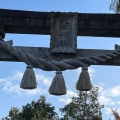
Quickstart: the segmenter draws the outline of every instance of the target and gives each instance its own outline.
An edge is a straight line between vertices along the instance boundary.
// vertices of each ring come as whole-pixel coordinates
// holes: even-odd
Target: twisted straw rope
[[[54,60],[48,61],[44,59],[36,57],[29,53],[26,53],[25,51],[18,49],[17,48],[6,43],[2,41],[0,41],[0,47],[7,51],[8,52],[15,57],[17,57],[20,61],[24,62],[28,65],[32,65],[35,68],[39,68],[46,71],[53,71],[53,70],[57,71],[61,71],[69,69],[77,69],[75,68],[86,66],[95,65],[99,63],[104,62],[108,60],[118,56],[119,54],[120,56],[120,51],[115,51],[117,50],[108,53],[102,54],[96,56],[88,57],[80,57],[72,59],[66,59],[59,61]]]

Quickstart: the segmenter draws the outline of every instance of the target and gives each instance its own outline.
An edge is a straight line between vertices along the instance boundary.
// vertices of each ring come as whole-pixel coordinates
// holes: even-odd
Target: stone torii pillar
[[[76,85],[77,90],[91,90],[92,86],[89,75],[87,71],[90,65],[120,65],[120,47],[117,45],[115,45],[115,50],[106,50],[84,49],[77,49],[77,35],[95,36],[114,37],[119,37],[118,30],[119,32],[119,27],[116,26],[119,25],[118,19],[120,15],[100,14],[83,14],[75,13],[67,12],[69,13],[53,12],[49,13],[45,12],[44,13],[40,12],[25,11],[21,11],[1,9],[0,12],[0,51],[0,61],[17,61],[24,62],[28,65],[22,80],[20,87],[24,89],[33,89],[37,87],[36,83],[35,74],[32,68],[39,68],[46,71],[56,71],[56,76],[55,76],[51,85],[49,89],[50,94],[57,95],[62,95],[66,94],[66,88],[64,79],[62,75],[62,71],[69,69],[75,69],[82,66],[82,71]],[[12,41],[4,42],[5,33],[13,33],[36,34],[50,34],[50,48],[35,47],[31,47],[13,46]]]

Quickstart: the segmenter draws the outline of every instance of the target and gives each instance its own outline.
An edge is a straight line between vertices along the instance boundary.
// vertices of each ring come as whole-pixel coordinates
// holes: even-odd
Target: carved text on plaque
[[[77,24],[78,18],[77,13],[61,13],[57,12],[59,13],[52,13],[51,18],[51,30],[50,28],[51,36],[51,41],[50,46],[52,54],[53,53],[76,53],[77,43],[77,30],[78,22]]]

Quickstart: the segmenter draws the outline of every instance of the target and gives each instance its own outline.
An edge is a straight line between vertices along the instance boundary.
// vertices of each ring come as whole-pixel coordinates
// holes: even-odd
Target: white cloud
[[[67,94],[64,96],[59,98],[59,101],[65,103],[63,104],[67,104],[71,102],[71,98],[74,97],[78,97],[77,93],[76,93],[71,90],[67,90]]]
[[[112,99],[102,95],[98,97],[99,103],[102,105],[114,105],[115,103],[116,102],[112,101]]]
[[[20,81],[21,80],[23,76],[23,72],[19,71],[17,71],[11,76],[9,76],[3,79],[10,81],[16,80],[15,81],[17,80]]]
[[[116,86],[112,87],[113,88],[103,89],[101,86],[100,91],[100,93],[103,95],[113,97],[119,97],[120,95],[120,91],[119,93],[120,89],[120,85]]]
[[[36,89],[32,90],[25,90],[21,89],[19,85],[23,75],[23,72],[19,71],[16,72],[11,76],[5,78],[1,78],[0,81],[1,90],[9,94],[15,93],[15,94],[20,96],[24,95],[28,95],[30,96],[42,93],[46,93],[49,85],[50,85],[51,81],[51,78],[47,77],[43,76],[45,75],[40,74],[36,74],[37,82],[39,82],[42,84],[38,85],[38,86]],[[41,87],[41,86],[45,88],[44,89],[42,88]]]
[[[98,84],[100,87],[101,89],[101,86],[105,86],[105,82],[98,82]]]
[[[117,104],[120,104],[120,101],[117,101]]]
[[[31,90],[27,90],[21,89],[19,85],[17,84],[12,84],[10,81],[10,83],[4,86],[2,90],[3,91],[7,92],[9,94],[14,93],[20,96],[26,95],[30,96],[42,93],[46,91],[46,90],[41,89],[43,88],[38,88]]]
[[[117,112],[120,116],[120,108],[115,109],[117,108],[109,108],[107,107],[102,110],[104,110],[105,114],[110,115],[111,114],[114,118],[114,114],[113,116],[112,110],[118,111]]]
[[[31,90],[24,90],[25,94],[30,95],[28,96],[33,96],[33,95],[46,93],[48,91],[46,89],[38,88],[37,89]]]
[[[88,72],[92,73],[90,74],[95,73],[95,70],[89,67],[88,70]]]
[[[106,107],[104,108],[103,109],[106,114],[112,114],[112,112],[110,108]]]
[[[120,86],[115,86],[111,88],[105,89],[103,87],[99,86],[100,90],[99,88],[99,95],[98,99],[99,97],[99,102],[102,104],[107,105],[111,105],[120,104],[120,101],[117,101],[117,98],[116,101],[112,98],[115,97],[113,98],[117,97],[116,98],[120,96],[119,90],[120,92]]]
[[[60,98],[59,101],[65,103],[63,104],[67,104],[71,102],[71,98]]]
[[[76,93],[71,90],[67,90],[67,95],[70,97],[74,97],[78,96],[77,93]]]
[[[120,93],[119,94],[120,88],[119,84],[118,86],[115,86],[111,88],[105,89],[103,87],[99,86],[100,90],[99,91],[99,95],[98,99],[100,104],[105,106],[105,109],[104,107],[103,112],[106,114],[110,114],[108,115],[112,114],[111,109],[112,108],[113,109],[117,109],[117,110],[120,114],[120,109],[119,105],[120,103],[119,99]]]
[[[120,96],[120,85],[116,86],[111,89],[111,95],[114,96]]]
[[[20,96],[24,95],[28,95],[29,96],[39,94],[45,92],[46,90],[41,89],[43,88],[38,87],[37,89],[29,90],[25,90],[20,88],[19,84],[15,84],[11,82],[7,81],[5,81],[5,84],[3,86],[2,91],[7,92],[9,94],[15,93],[16,94]]]
[[[36,77],[37,81],[41,82],[47,87],[49,87],[51,83],[52,79],[52,78],[44,76],[43,74],[36,74]]]

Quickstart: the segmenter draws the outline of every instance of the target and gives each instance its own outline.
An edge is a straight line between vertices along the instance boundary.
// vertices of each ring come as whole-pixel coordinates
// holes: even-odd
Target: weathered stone
[[[55,12],[51,13],[51,25],[50,29],[51,41],[50,46],[52,54],[53,53],[76,53],[77,43],[77,33],[78,27],[77,29],[78,25],[78,14],[76,13],[59,13],[61,12],[53,13]]]
[[[3,26],[0,26],[0,40],[4,39],[5,35],[5,31]]]
[[[87,35],[98,36],[109,36],[120,37],[119,33],[120,29],[119,25],[120,15],[106,14],[84,14],[79,13],[78,16],[78,25],[77,27],[77,19],[74,19],[70,17],[72,16],[67,16],[67,19],[71,18],[67,21],[65,12],[60,18],[60,19],[64,19],[54,23],[53,28],[55,33],[56,33],[56,35],[52,34],[51,39],[58,34],[62,36],[63,38],[61,38],[56,44],[56,37],[51,43],[51,47],[53,52],[59,53],[59,55],[57,54],[51,54],[50,49],[51,48],[31,47],[19,47],[21,46],[14,47],[10,45],[11,46],[4,45],[4,42],[1,42],[1,44],[2,50],[0,47],[0,61],[15,61],[28,63],[32,61],[35,67],[38,67],[38,62],[40,61],[41,62],[39,66],[44,70],[66,70],[67,68],[72,69],[74,69],[80,66],[83,66],[83,64],[92,65],[119,65],[120,67],[120,51],[118,52],[114,50],[104,50],[80,49],[76,49],[76,39],[77,35],[84,35],[89,36]],[[6,33],[19,33],[38,34],[50,34],[50,13],[44,12],[19,11],[13,10],[5,10],[1,9],[0,12],[0,25],[4,26]],[[68,40],[70,39],[65,39],[64,36],[67,32],[67,37],[68,37],[69,37],[68,33],[73,35],[72,40],[71,38],[72,42]],[[2,26],[0,30],[0,34],[4,39],[4,31]],[[57,46],[62,47],[60,51],[55,51],[56,46]],[[54,30],[54,27],[57,27],[56,24],[58,24],[60,30],[56,31],[56,28]],[[99,56],[101,53],[102,55],[101,57],[97,57],[95,58],[95,56]],[[36,60],[36,56],[38,58],[43,58],[41,59]],[[72,47],[72,50],[65,51],[68,49],[71,49]],[[66,46],[64,51],[63,46]],[[71,22],[70,23],[70,25],[66,23]],[[75,65],[72,65],[74,61]],[[76,29],[78,27],[78,32]],[[98,60],[99,61],[95,61],[95,59]],[[18,51],[18,50],[22,50],[23,51]],[[72,26],[76,26],[75,28]],[[59,46],[59,44],[63,44]],[[23,53],[27,53],[27,55],[25,54]],[[26,58],[25,62],[24,58]],[[52,68],[48,68],[48,66],[50,67]],[[54,18],[57,19],[59,18]],[[73,46],[71,45],[74,44]],[[7,48],[4,47],[9,47]],[[115,54],[113,53],[116,52]],[[54,68],[51,67],[53,66]],[[76,14],[75,17],[76,18]]]
[[[10,33],[29,34],[41,34],[50,35],[50,17],[51,12],[42,12],[28,11],[12,10],[4,9],[0,9],[0,25],[3,25],[6,33]],[[110,37],[120,37],[120,32],[119,34],[120,28],[120,14],[108,14],[88,13],[78,13],[78,30],[77,35],[80,36],[91,36]]]
[[[77,51],[75,55],[71,54],[67,55],[69,54],[59,54],[59,56],[54,54],[51,54],[50,50],[49,48],[35,47],[24,47],[16,46],[16,48],[27,52],[28,53],[29,53],[35,56],[35,57],[42,58],[46,60],[58,60],[58,61],[66,59],[72,59],[80,57],[82,58],[87,57],[98,56],[96,55],[108,53],[114,51],[112,50],[105,50],[89,49],[77,49]],[[9,54],[9,53],[4,50],[0,48],[0,61],[10,61],[23,62],[25,61],[21,61],[15,57]],[[115,65],[120,66],[120,54],[117,58],[109,60],[106,62],[99,63],[96,65]]]

